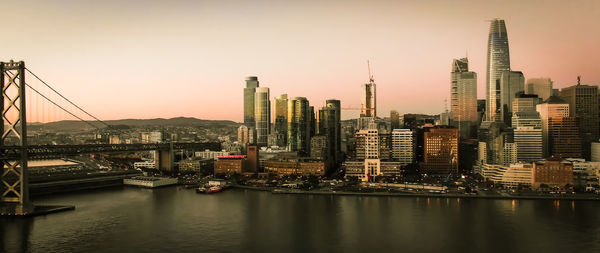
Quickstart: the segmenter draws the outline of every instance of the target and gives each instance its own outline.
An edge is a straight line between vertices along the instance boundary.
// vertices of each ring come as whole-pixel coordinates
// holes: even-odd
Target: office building
[[[414,150],[415,148],[415,139],[414,132],[409,129],[394,129],[392,132],[392,160],[399,162],[401,165],[405,165],[413,163],[415,156]]]
[[[287,147],[287,128],[288,124],[287,120],[288,114],[287,115],[288,103],[288,98],[287,94],[283,94],[275,98],[274,113],[274,121],[273,133],[275,136],[275,141],[276,146],[283,147]]]
[[[422,168],[422,173],[433,174],[443,174],[458,173],[458,129],[454,128],[431,128],[429,131],[424,133],[424,162]]]
[[[552,117],[548,119],[549,144],[550,156],[565,158],[578,158],[583,156],[582,147],[581,148],[582,142],[579,133],[579,120],[575,117]]]
[[[550,138],[551,134],[549,126],[550,119],[555,118],[562,118],[569,117],[569,104],[560,98],[555,96],[552,96],[541,104],[536,105],[536,109],[540,116],[542,122],[543,144],[543,157],[548,157],[551,155],[550,142]]]
[[[501,113],[503,122],[507,125],[511,125],[511,121],[512,113],[513,102],[519,95],[524,93],[524,82],[525,80],[522,72],[518,71],[507,71],[502,71],[500,79]]]
[[[474,72],[470,72],[468,68],[468,58],[463,58],[461,59],[454,59],[451,75],[451,112],[453,125],[459,128],[460,132],[460,137],[463,139],[473,138],[475,134],[474,126],[476,126],[478,118],[477,111],[477,74]]]
[[[256,144],[260,147],[267,146],[269,133],[270,133],[270,122],[271,116],[270,95],[269,88],[265,87],[258,87],[255,91],[255,122],[256,140]]]
[[[401,128],[400,119],[400,114],[395,110],[391,110],[390,113],[390,121],[391,129],[399,129]]]
[[[259,86],[259,82],[256,76],[250,76],[246,78],[246,86],[244,89],[244,125],[250,128],[255,128],[255,91]]]
[[[295,97],[295,98],[288,100],[288,151],[297,151],[302,156],[310,155],[310,128],[312,123],[309,102],[305,97]]]
[[[488,40],[487,53],[486,82],[486,121],[503,121],[502,114],[501,86],[500,82],[503,71],[510,71],[510,65],[509,49],[507,32],[504,20],[496,19],[491,20]]]
[[[569,104],[569,116],[577,118],[579,122],[579,129],[582,140],[583,156],[586,159],[590,160],[590,144],[594,141],[598,141],[599,138],[600,124],[598,97],[598,86],[586,85],[581,85],[578,77],[578,83],[576,85],[564,88],[560,91],[560,97]]]
[[[541,99],[544,101],[548,99],[549,97],[553,95],[553,83],[551,79],[549,78],[528,78],[525,87],[525,93],[528,94],[536,95]]]

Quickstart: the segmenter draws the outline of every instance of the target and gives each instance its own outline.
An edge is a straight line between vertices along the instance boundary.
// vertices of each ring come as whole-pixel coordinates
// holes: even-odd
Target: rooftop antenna
[[[369,77],[370,83],[373,83],[374,81],[373,75],[372,75],[370,66],[370,62],[368,59],[367,64],[368,62],[368,67]]]
[[[577,78],[577,84],[579,87],[581,79],[581,75],[578,75]]]

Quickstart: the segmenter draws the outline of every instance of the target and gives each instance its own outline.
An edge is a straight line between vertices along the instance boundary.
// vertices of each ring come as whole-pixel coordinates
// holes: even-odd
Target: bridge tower
[[[0,111],[3,113],[0,116],[0,173],[0,215],[26,215],[33,212],[33,206],[29,200],[27,156],[26,106],[25,91],[26,87],[25,78],[25,65],[23,61],[15,62],[11,60],[10,62],[0,62],[0,88],[1,92]],[[8,152],[14,152],[18,158],[17,160],[7,158]]]

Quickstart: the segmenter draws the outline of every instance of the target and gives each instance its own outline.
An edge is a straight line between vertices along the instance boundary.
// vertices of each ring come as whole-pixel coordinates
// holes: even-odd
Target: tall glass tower
[[[502,72],[510,70],[510,64],[508,40],[506,28],[504,20],[496,19],[491,20],[488,41],[487,63],[486,98],[486,120],[499,122],[503,121],[502,112],[501,87],[501,78]]]
[[[249,128],[255,128],[255,111],[254,113],[255,106],[255,91],[259,86],[259,82],[256,76],[250,76],[246,78],[246,86],[244,89],[244,124]]]
[[[257,87],[255,94],[255,106],[254,108],[255,116],[256,144],[260,147],[267,146],[270,127],[270,120],[271,116],[270,111],[270,95],[269,88],[265,87]]]
[[[478,121],[477,108],[477,74],[474,72],[470,72],[468,68],[468,58],[463,58],[461,59],[454,59],[451,74],[451,109],[453,122],[459,129],[460,138],[464,139],[473,138],[476,132],[471,129]]]
[[[309,101],[304,97],[297,97],[288,100],[288,149],[290,151],[298,151],[300,155],[307,155],[310,151],[310,126],[311,122]]]

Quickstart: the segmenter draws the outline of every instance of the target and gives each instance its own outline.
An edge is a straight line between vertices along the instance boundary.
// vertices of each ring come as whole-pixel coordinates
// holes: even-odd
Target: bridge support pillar
[[[15,62],[11,60],[10,62],[0,62],[0,90],[2,91],[0,105],[0,134],[0,215],[27,215],[33,213],[33,206],[29,200],[28,171],[27,166],[28,162],[27,145],[26,117],[25,78],[25,66],[23,61]],[[7,159],[7,152],[15,152],[17,159]],[[19,148],[5,149],[5,145],[17,146]]]
[[[158,150],[157,152],[156,150],[155,160],[156,168],[160,170],[161,171],[168,172],[172,172],[174,167],[174,155],[172,150]]]

